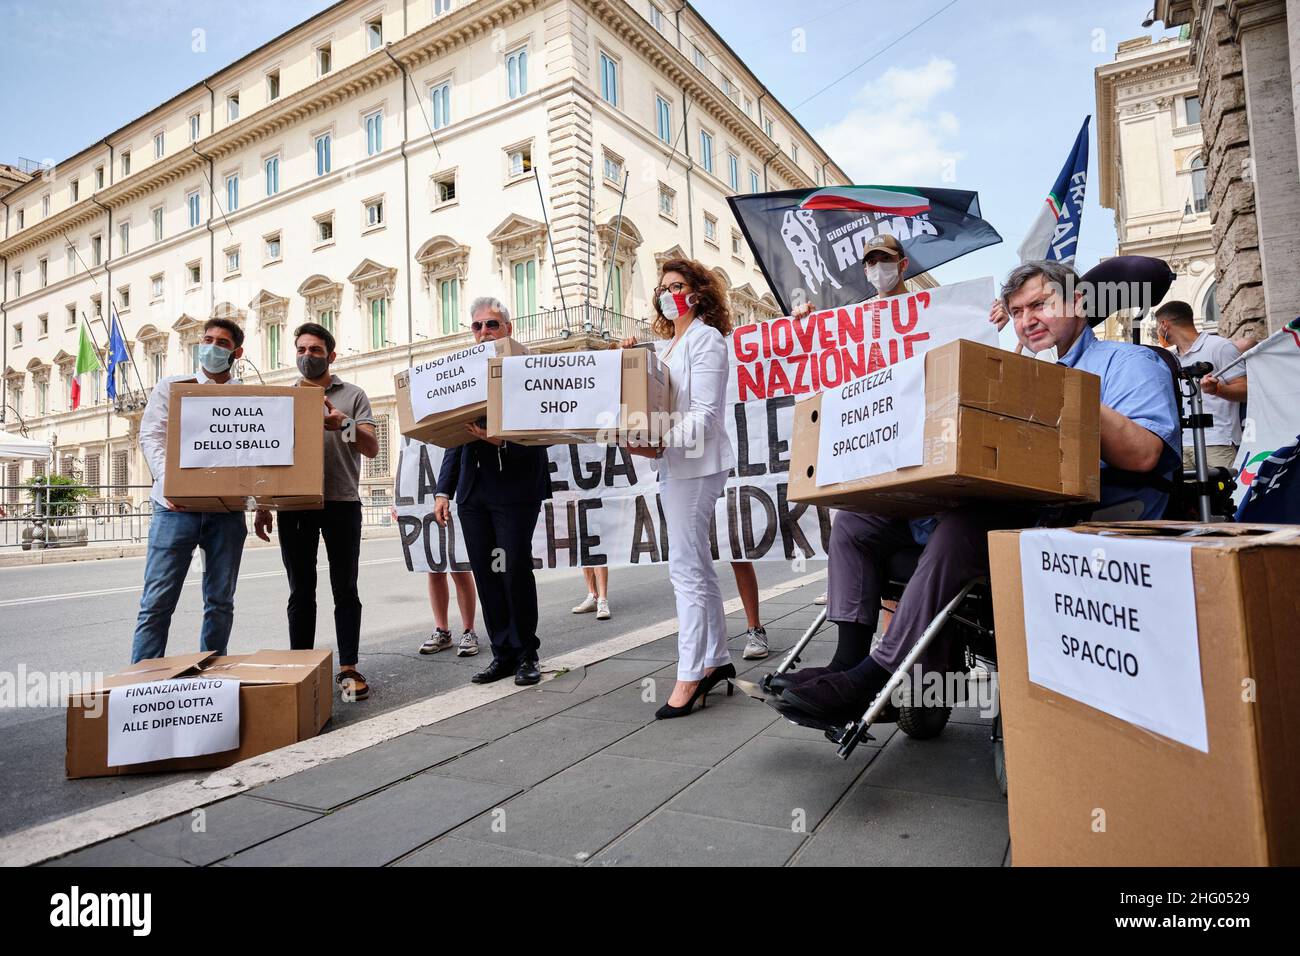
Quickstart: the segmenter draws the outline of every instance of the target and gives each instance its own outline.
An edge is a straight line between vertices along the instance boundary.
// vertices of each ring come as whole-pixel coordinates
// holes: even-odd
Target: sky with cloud
[[[1095,112],[1093,69],[1112,59],[1118,42],[1141,35],[1164,36],[1160,25],[1143,31],[1148,0],[921,0],[909,4],[879,0],[801,0],[796,5],[762,0],[694,0],[694,5],[767,87],[823,145],[855,182],[978,190],[984,214],[1006,240],[942,267],[935,274],[943,282],[1004,273],[1016,262],[1015,250],[1068,153],[1084,116]],[[112,4],[74,0],[0,0],[0,160],[64,158],[328,5],[320,0],[120,0]],[[1079,264],[1086,268],[1114,252],[1113,213],[1097,204],[1095,123]],[[195,51],[194,29],[203,29],[203,50]]]

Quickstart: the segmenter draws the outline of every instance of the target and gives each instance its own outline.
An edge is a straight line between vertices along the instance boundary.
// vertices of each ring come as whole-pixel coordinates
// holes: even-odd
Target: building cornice
[[[794,163],[742,108],[727,97],[689,61],[687,57],[622,0],[574,0],[677,87],[684,90],[718,125],[760,156],[769,157],[773,168],[796,186],[814,186],[814,181],[810,174]],[[828,155],[828,167],[846,182],[851,181]],[[809,142],[821,149],[815,138],[809,136]]]
[[[1094,73],[1098,146],[1099,202],[1104,208],[1115,210],[1118,203],[1116,175],[1119,165],[1116,140],[1119,90],[1135,83],[1176,76],[1194,71],[1190,58],[1190,43],[1153,44],[1149,52],[1142,55],[1110,62],[1097,67]]]
[[[216,161],[286,128],[393,79],[401,72],[382,48],[295,93],[286,96],[217,131],[179,151],[91,194],[85,199],[0,242],[0,256],[16,256],[105,214],[95,201],[110,207],[120,207],[199,170],[209,157]],[[410,69],[475,40],[537,6],[541,0],[505,0],[491,5],[470,4],[391,44],[386,48]],[[165,107],[159,107],[122,128],[143,124]]]

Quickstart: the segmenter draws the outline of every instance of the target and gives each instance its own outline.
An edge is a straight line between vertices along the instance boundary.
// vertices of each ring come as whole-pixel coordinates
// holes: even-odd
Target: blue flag
[[[111,309],[110,328],[107,359],[107,395],[110,400],[114,400],[117,395],[116,370],[118,363],[124,363],[130,360],[126,347],[125,340],[120,327],[120,323],[115,309]]]
[[[1076,254],[1080,233],[1081,219],[1086,189],[1089,147],[1088,132],[1090,117],[1086,117],[1070,153],[1042,207],[1018,251],[1022,262],[1032,260],[1051,260],[1072,263]]]

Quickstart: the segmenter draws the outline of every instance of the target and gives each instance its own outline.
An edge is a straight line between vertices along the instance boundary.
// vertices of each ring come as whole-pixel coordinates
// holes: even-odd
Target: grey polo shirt
[[[355,442],[345,442],[342,431],[325,430],[323,451],[324,463],[323,497],[327,501],[359,501],[359,484],[361,457]],[[365,392],[354,384],[345,382],[336,375],[332,375],[330,383],[325,390],[325,396],[336,409],[359,424],[375,424],[369,399]],[[297,384],[305,384],[301,378]]]

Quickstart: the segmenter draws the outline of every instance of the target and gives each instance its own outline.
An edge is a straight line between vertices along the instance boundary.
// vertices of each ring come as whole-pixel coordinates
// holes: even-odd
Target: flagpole
[[[111,472],[111,445],[112,403],[106,401],[106,417],[105,421],[106,429],[104,447],[104,463]],[[91,339],[92,344],[98,354],[100,350],[90,322],[83,309],[81,313],[84,326]],[[101,371],[106,370],[102,356],[99,361]],[[110,301],[109,306],[111,312],[112,306]],[[101,480],[104,475],[101,470]]]

